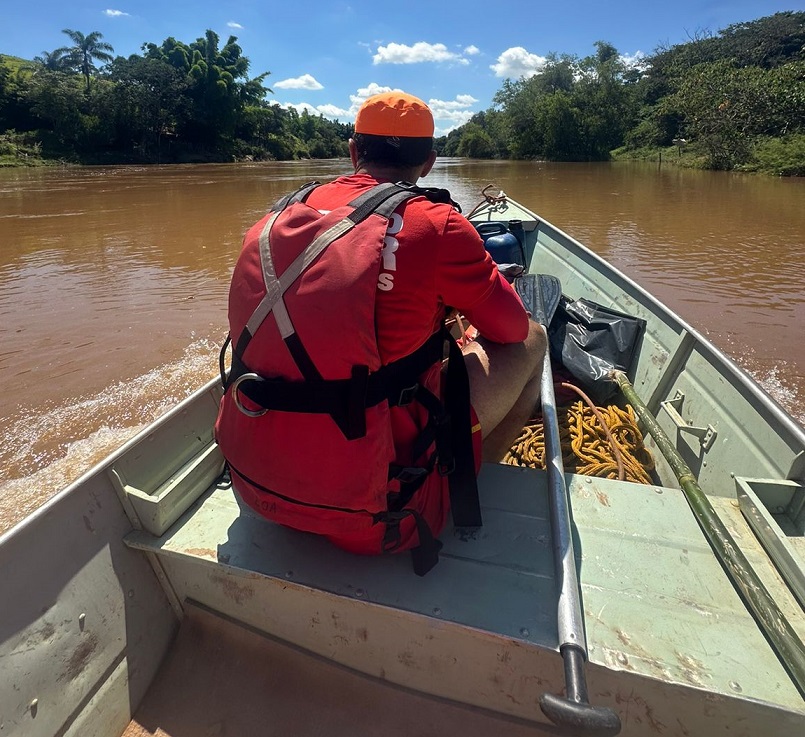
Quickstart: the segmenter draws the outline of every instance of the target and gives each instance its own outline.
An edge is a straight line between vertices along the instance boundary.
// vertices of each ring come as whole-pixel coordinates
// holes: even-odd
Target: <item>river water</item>
[[[216,373],[218,347],[225,334],[228,283],[244,231],[282,194],[311,179],[324,181],[348,170],[347,160],[263,164],[0,170],[0,352],[2,444],[0,448],[0,532],[14,524],[122,442]],[[803,425],[805,418],[805,181],[687,170],[653,164],[552,164],[528,162],[473,162],[445,158],[422,184],[449,188],[467,212],[481,199],[480,190],[491,182],[604,257],[651,292],[741,365]]]

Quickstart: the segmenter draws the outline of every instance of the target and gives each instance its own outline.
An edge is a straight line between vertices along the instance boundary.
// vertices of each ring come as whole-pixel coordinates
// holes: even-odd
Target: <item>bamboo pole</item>
[[[624,373],[620,371],[614,371],[613,376],[628,402],[632,405],[673,471],[704,533],[730,579],[736,587],[800,691],[805,698],[805,646],[756,573],[715,511],[692,471],[685,462],[648,408],[640,398]]]

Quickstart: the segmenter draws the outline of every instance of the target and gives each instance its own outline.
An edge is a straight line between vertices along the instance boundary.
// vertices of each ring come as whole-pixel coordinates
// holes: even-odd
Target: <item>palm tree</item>
[[[41,65],[45,68],[51,71],[67,71],[70,67],[69,49],[62,47],[51,52],[43,51],[40,56],[35,56],[33,61]]]
[[[66,29],[62,33],[68,35],[75,45],[67,50],[72,65],[82,73],[86,81],[86,88],[88,93],[90,86],[90,72],[97,70],[93,61],[111,62],[113,58],[112,53],[115,49],[109,44],[102,41],[103,35],[99,32],[95,31],[85,36],[82,32]]]

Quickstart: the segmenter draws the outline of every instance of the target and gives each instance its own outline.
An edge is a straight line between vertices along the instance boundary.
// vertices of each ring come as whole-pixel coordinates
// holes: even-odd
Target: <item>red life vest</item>
[[[383,365],[378,350],[375,326],[375,303],[383,242],[391,215],[402,203],[426,190],[382,183],[343,207],[323,213],[303,203],[316,182],[282,199],[248,231],[232,277],[229,299],[230,335],[234,337],[231,372],[223,377],[225,390],[215,428],[217,440],[228,463],[236,491],[259,514],[282,525],[328,536],[365,538],[372,525],[385,525],[381,546],[360,552],[379,553],[412,548],[415,571],[422,575],[436,563],[441,545],[433,536],[434,519],[425,519],[410,502],[430,472],[451,473],[450,496],[456,525],[477,526],[481,524],[469,434],[469,393],[463,357],[444,326],[408,357]],[[430,418],[417,443],[418,466],[397,467],[390,409],[416,401],[425,406]],[[460,421],[450,418],[441,399],[442,362],[449,352],[447,390]],[[400,522],[411,515],[416,521],[416,534],[400,540]]]

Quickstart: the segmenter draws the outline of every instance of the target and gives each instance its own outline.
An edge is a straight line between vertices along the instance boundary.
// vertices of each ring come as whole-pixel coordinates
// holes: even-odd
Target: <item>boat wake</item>
[[[788,413],[796,422],[805,428],[805,396],[801,396],[796,384],[791,381],[789,375],[789,367],[785,362],[768,365],[759,360],[754,351],[750,351],[734,359],[739,366],[750,375],[764,391]]]
[[[75,399],[56,406],[35,410],[23,408],[12,417],[5,420],[6,440],[0,451],[0,534],[6,531],[161,415],[217,374],[217,357],[219,346],[206,339],[194,341],[177,361],[162,365],[132,380],[111,385],[95,395]]]
[[[796,389],[784,382],[785,370],[773,365],[771,368],[760,371],[745,367],[766,392],[792,416],[801,426],[805,427],[805,398],[800,398]]]

